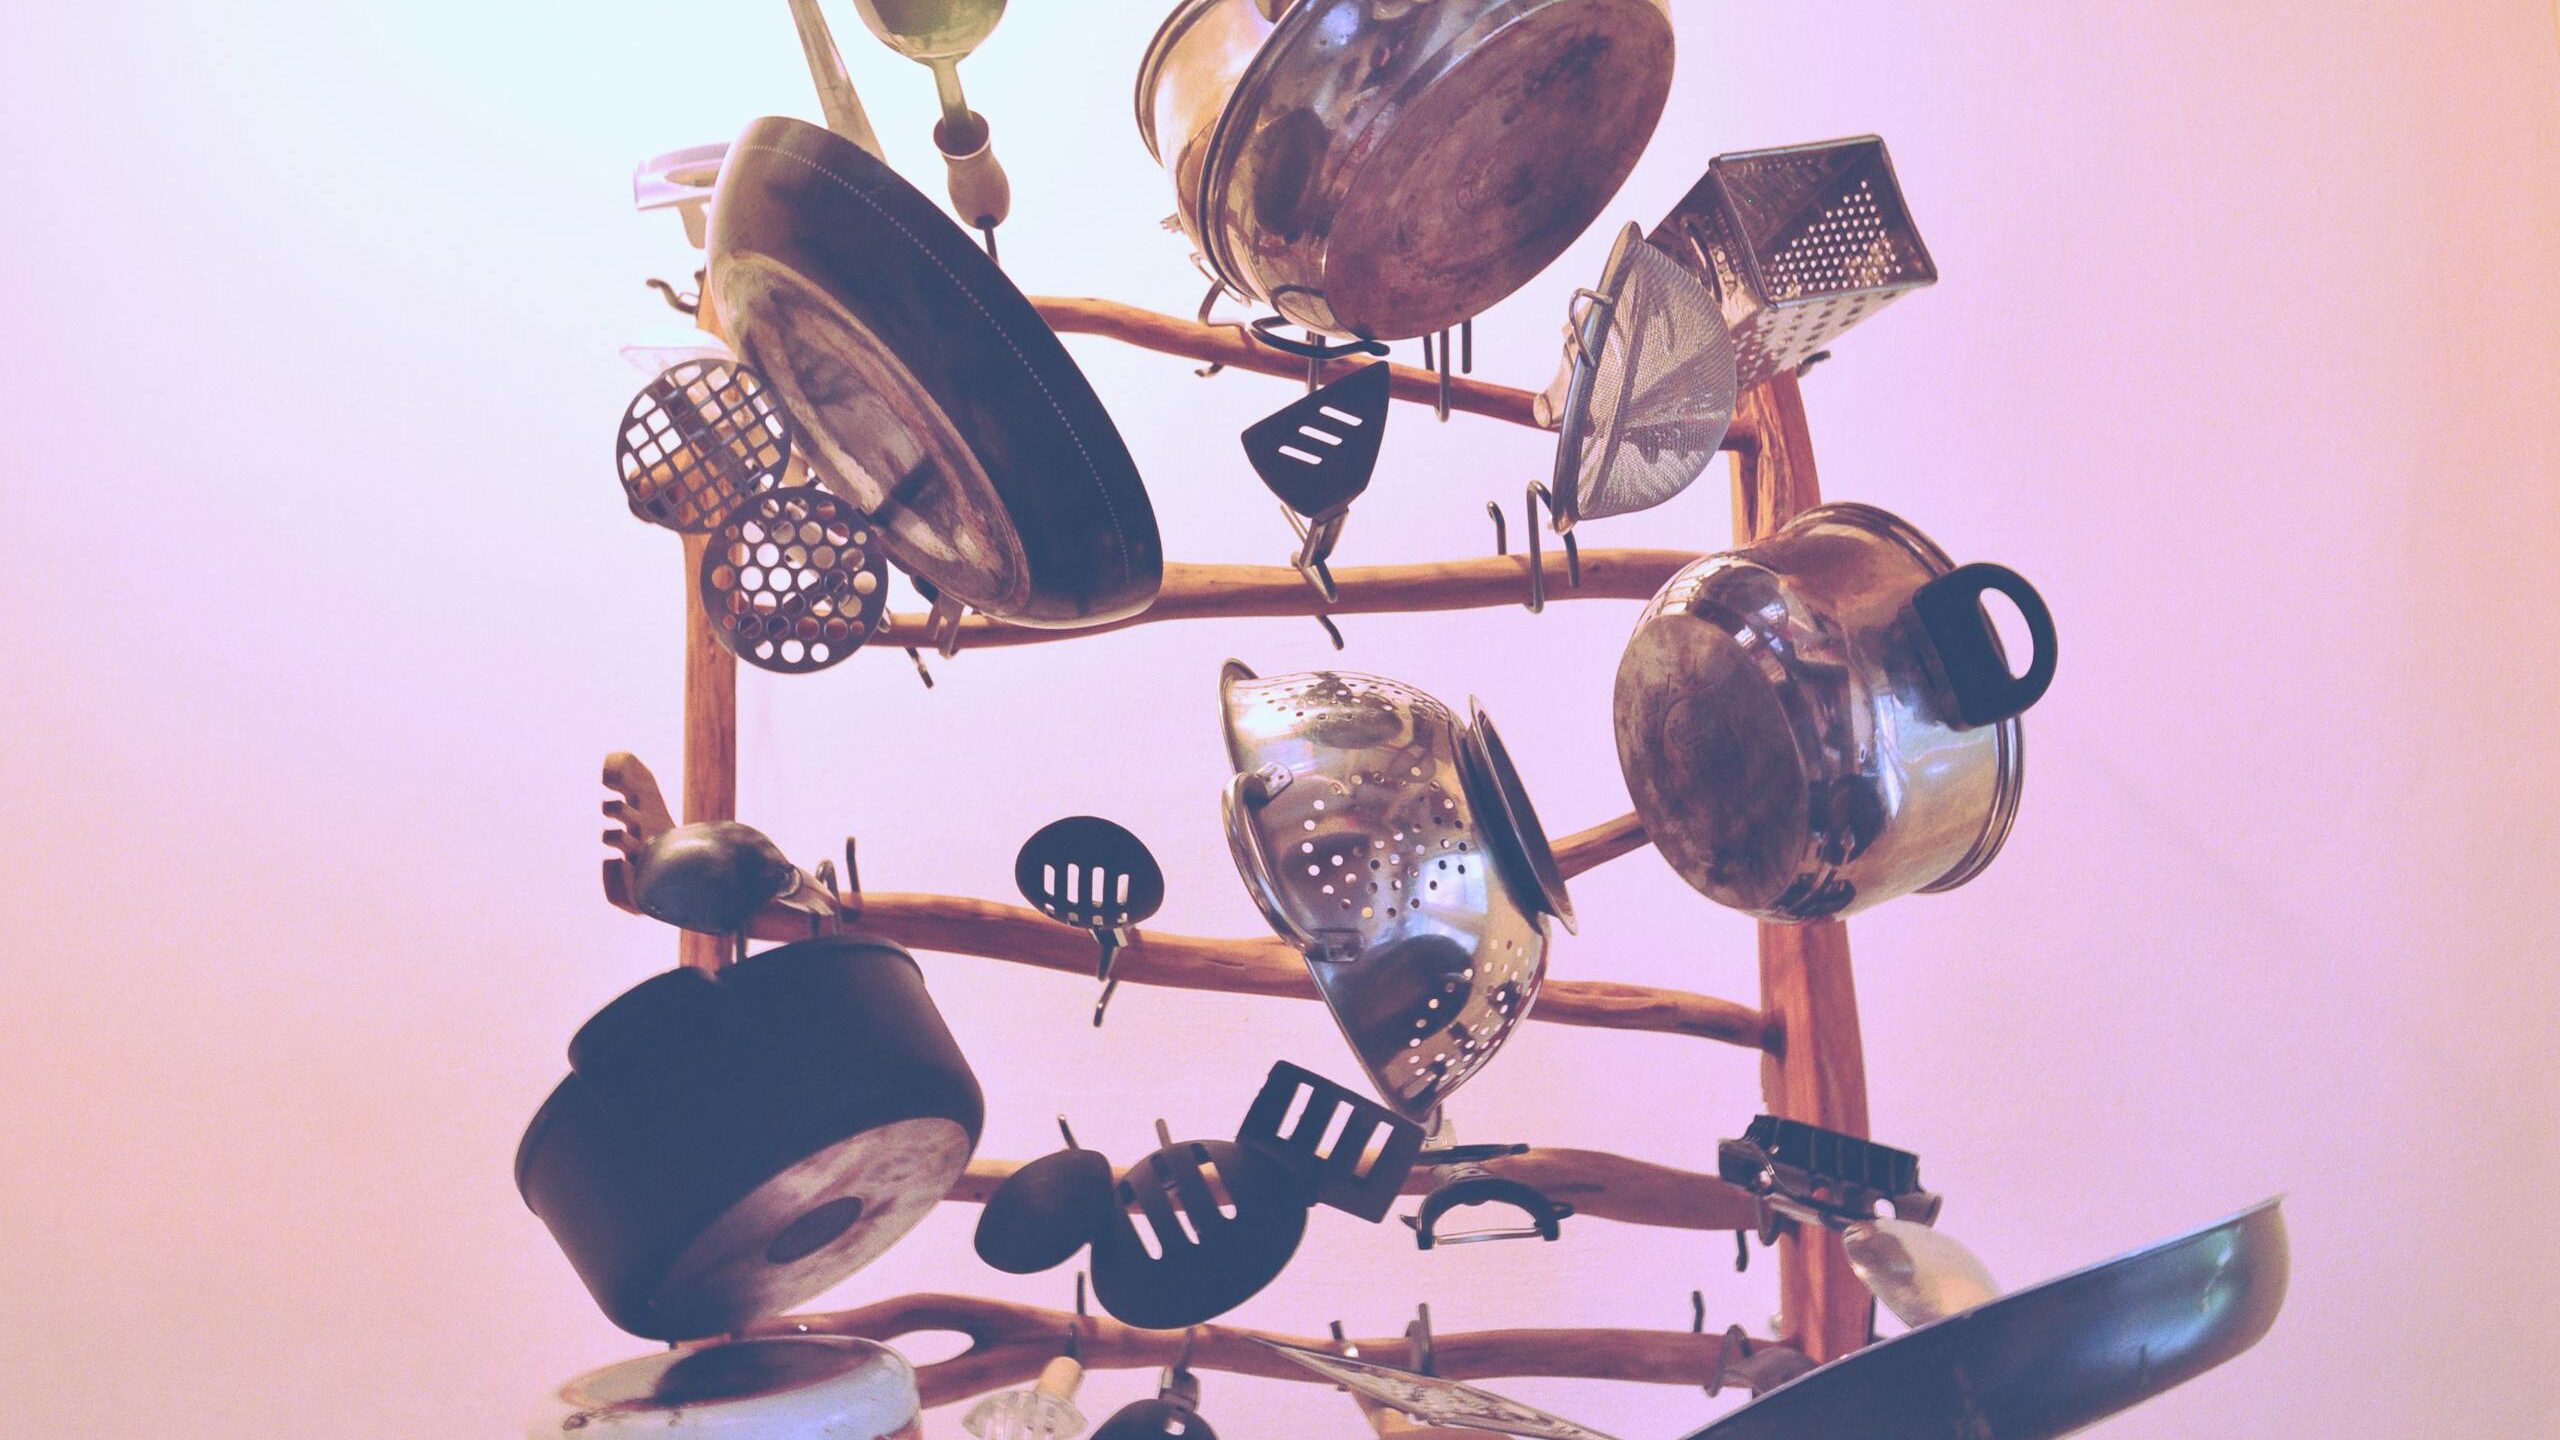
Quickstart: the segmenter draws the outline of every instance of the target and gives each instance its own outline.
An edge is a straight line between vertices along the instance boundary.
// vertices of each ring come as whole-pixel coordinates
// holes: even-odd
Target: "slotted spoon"
[[[1145,843],[1124,827],[1101,817],[1082,815],[1056,820],[1035,833],[1018,852],[1015,873],[1018,890],[1030,904],[1051,918],[1092,931],[1098,946],[1096,977],[1104,986],[1095,1008],[1093,1022],[1098,1027],[1118,982],[1110,973],[1112,959],[1136,925],[1153,916],[1165,898],[1164,873]]]

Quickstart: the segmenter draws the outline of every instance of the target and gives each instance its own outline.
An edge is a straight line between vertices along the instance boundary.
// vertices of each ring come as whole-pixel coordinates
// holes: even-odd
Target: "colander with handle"
[[[1419,1122],[1491,1057],[1533,1003],[1544,976],[1549,916],[1572,924],[1571,906],[1543,832],[1497,733],[1479,707],[1465,724],[1428,694],[1385,677],[1326,671],[1262,678],[1232,660],[1221,677],[1227,748],[1236,772],[1224,796],[1225,827],[1238,869],[1267,920],[1306,956],[1315,983],[1383,1100]]]

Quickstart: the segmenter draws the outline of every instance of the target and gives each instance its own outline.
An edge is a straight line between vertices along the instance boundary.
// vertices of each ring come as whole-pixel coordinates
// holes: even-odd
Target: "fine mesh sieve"
[[[1645,510],[1671,499],[1703,473],[1723,440],[1738,398],[1734,340],[1710,290],[1670,256],[1643,240],[1640,227],[1630,224],[1621,233],[1596,288],[1577,293],[1570,318],[1553,489],[1560,499],[1553,526],[1565,532],[1577,521]]]
[[[1907,291],[1935,283],[1936,269],[1911,220],[1881,138],[1863,137],[1723,155],[1711,160],[1707,173],[1648,237],[1712,289],[1734,336],[1740,384],[1746,387],[1800,367],[1841,333]]]

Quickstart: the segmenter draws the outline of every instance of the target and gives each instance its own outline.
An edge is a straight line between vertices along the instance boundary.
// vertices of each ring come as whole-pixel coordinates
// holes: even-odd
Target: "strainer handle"
[[[1303,952],[1318,949],[1320,943],[1291,917],[1281,903],[1275,887],[1280,873],[1256,814],[1269,798],[1288,783],[1286,769],[1275,764],[1232,776],[1222,798],[1225,824],[1248,889],[1266,920],[1282,938]],[[1273,783],[1274,771],[1280,783]]]

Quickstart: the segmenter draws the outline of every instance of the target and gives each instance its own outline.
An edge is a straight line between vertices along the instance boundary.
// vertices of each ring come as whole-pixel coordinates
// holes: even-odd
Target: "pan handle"
[[[983,117],[972,111],[964,111],[965,124],[955,126],[947,116],[934,125],[933,140],[946,161],[949,196],[956,212],[964,222],[983,232],[992,230],[1008,217],[1010,202],[1009,180],[992,151],[990,129]]]
[[[876,159],[885,160],[881,146],[843,64],[840,53],[814,0],[788,0],[797,33],[815,86],[828,129],[856,145]]]
[[[2049,689],[2056,666],[2056,634],[2051,614],[2034,587],[2018,573],[1997,564],[1978,562],[1960,566],[1918,588],[1910,603],[1919,624],[1938,656],[1960,719],[1966,727],[1976,727],[2012,718],[2034,705]],[[2025,671],[2013,675],[2000,647],[1996,630],[1980,602],[1983,593],[1996,590],[2009,598],[2022,613],[2031,638],[2034,653]]]

